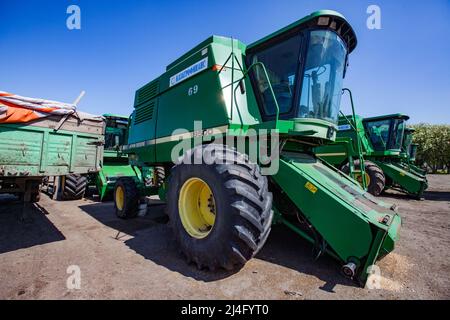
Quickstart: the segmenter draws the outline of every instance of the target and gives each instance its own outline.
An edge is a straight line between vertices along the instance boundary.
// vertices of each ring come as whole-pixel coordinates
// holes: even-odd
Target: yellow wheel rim
[[[365,174],[365,178],[366,186],[368,187],[370,184],[371,178],[370,180],[370,176],[366,171]],[[361,185],[362,187],[362,176],[360,172],[355,174],[356,175],[356,179]]]
[[[121,185],[116,188],[115,195],[115,201],[116,205],[119,210],[123,210],[124,204],[124,200],[125,196],[124,195],[124,191]]]
[[[179,212],[182,224],[187,233],[194,238],[201,239],[206,237],[211,231],[214,225],[216,216],[216,206],[213,194],[208,184],[199,178],[190,178],[185,182],[181,188],[178,203]]]

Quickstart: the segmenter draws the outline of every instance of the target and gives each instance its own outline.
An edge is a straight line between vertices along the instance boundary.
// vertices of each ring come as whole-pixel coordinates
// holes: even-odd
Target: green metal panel
[[[428,186],[426,178],[420,176],[412,171],[408,171],[404,169],[398,164],[394,162],[377,161],[375,158],[374,161],[383,171],[386,177],[390,178],[394,183],[409,193],[420,197],[424,191]]]
[[[2,124],[0,127],[0,168],[4,175],[25,175],[29,177],[40,176],[63,175],[70,173],[85,173],[98,171],[100,168],[100,163],[104,148],[100,146],[103,141],[103,135],[73,132],[63,130],[55,131],[49,128],[35,126],[31,125],[11,124]],[[73,143],[74,139],[77,143]]]
[[[104,161],[102,168],[96,175],[95,181],[96,185],[101,201],[105,199],[108,195],[112,195],[114,189],[114,185],[117,180],[122,177],[131,177],[135,178],[137,183],[141,182],[139,169],[135,168],[128,164],[128,160],[129,159],[125,158],[125,162],[112,162]]]

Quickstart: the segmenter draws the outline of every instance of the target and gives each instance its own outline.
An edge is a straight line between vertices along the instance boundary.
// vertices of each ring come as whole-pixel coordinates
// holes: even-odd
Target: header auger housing
[[[165,73],[136,91],[135,108],[130,119],[128,143],[122,150],[129,155],[130,163],[146,172],[148,168],[163,167],[167,178],[163,180],[158,192],[161,198],[167,200],[167,210],[175,236],[186,257],[200,268],[240,268],[262,248],[269,234],[272,223],[282,223],[315,245],[315,257],[327,252],[339,261],[345,274],[365,284],[369,266],[393,249],[400,225],[400,217],[391,206],[375,200],[353,180],[323,162],[314,155],[312,147],[333,141],[336,134],[343,78],[346,70],[348,56],[356,46],[356,34],[343,16],[333,11],[318,11],[248,46],[237,40],[218,36],[210,37],[169,65]],[[116,209],[120,217],[134,217],[141,196],[146,194],[146,190],[139,190],[130,182],[119,179],[116,185]],[[264,148],[272,151],[270,161],[262,156]],[[245,142],[234,148],[236,140]],[[251,151],[256,147],[257,157]],[[265,131],[269,136],[260,138]]]

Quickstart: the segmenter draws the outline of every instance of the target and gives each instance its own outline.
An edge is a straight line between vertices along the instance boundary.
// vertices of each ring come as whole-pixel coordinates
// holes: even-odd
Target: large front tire
[[[367,191],[371,194],[378,197],[385,188],[386,180],[385,176],[381,168],[377,165],[371,161],[365,160],[364,162],[365,178],[367,185]],[[347,174],[349,174],[350,171],[348,162],[341,170]],[[355,159],[354,164],[355,170],[360,170],[360,161]],[[355,178],[362,185],[362,176],[360,175]]]
[[[204,268],[214,270],[220,267],[229,270],[240,268],[260,250],[266,241],[270,231],[273,214],[272,208],[272,195],[268,190],[268,182],[266,177],[261,175],[259,166],[250,162],[247,156],[221,145],[209,145],[196,147],[185,155],[182,162],[172,168],[169,179],[167,197],[167,211],[175,237],[182,251],[189,261],[194,262],[199,269]],[[203,154],[207,164],[189,164],[197,154]]]
[[[114,189],[114,198],[115,210],[117,217],[123,219],[127,219],[136,217],[139,207],[139,200],[140,198],[139,191],[134,180],[128,177],[123,178],[119,178],[116,183]]]

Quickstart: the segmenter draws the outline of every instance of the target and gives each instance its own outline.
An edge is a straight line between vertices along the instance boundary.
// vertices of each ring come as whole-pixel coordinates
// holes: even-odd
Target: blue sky
[[[161,74],[170,62],[212,34],[232,36],[246,43],[250,43],[314,11],[321,9],[332,9],[343,13],[355,29],[359,42],[351,57],[350,67],[343,85],[352,89],[359,114],[367,116],[401,112],[411,115],[411,122],[450,123],[450,0],[413,1],[393,0],[366,0],[327,1],[323,0],[195,1],[170,1],[42,0],[0,0],[0,90],[30,96],[72,102],[83,89],[87,93],[80,104],[81,110],[99,114],[109,112],[124,114],[131,113],[136,89]],[[81,7],[81,30],[67,30],[66,25],[66,9],[72,3]],[[376,3],[381,9],[382,30],[370,30],[366,27],[367,7]],[[348,102],[344,98],[342,108],[349,112]]]

